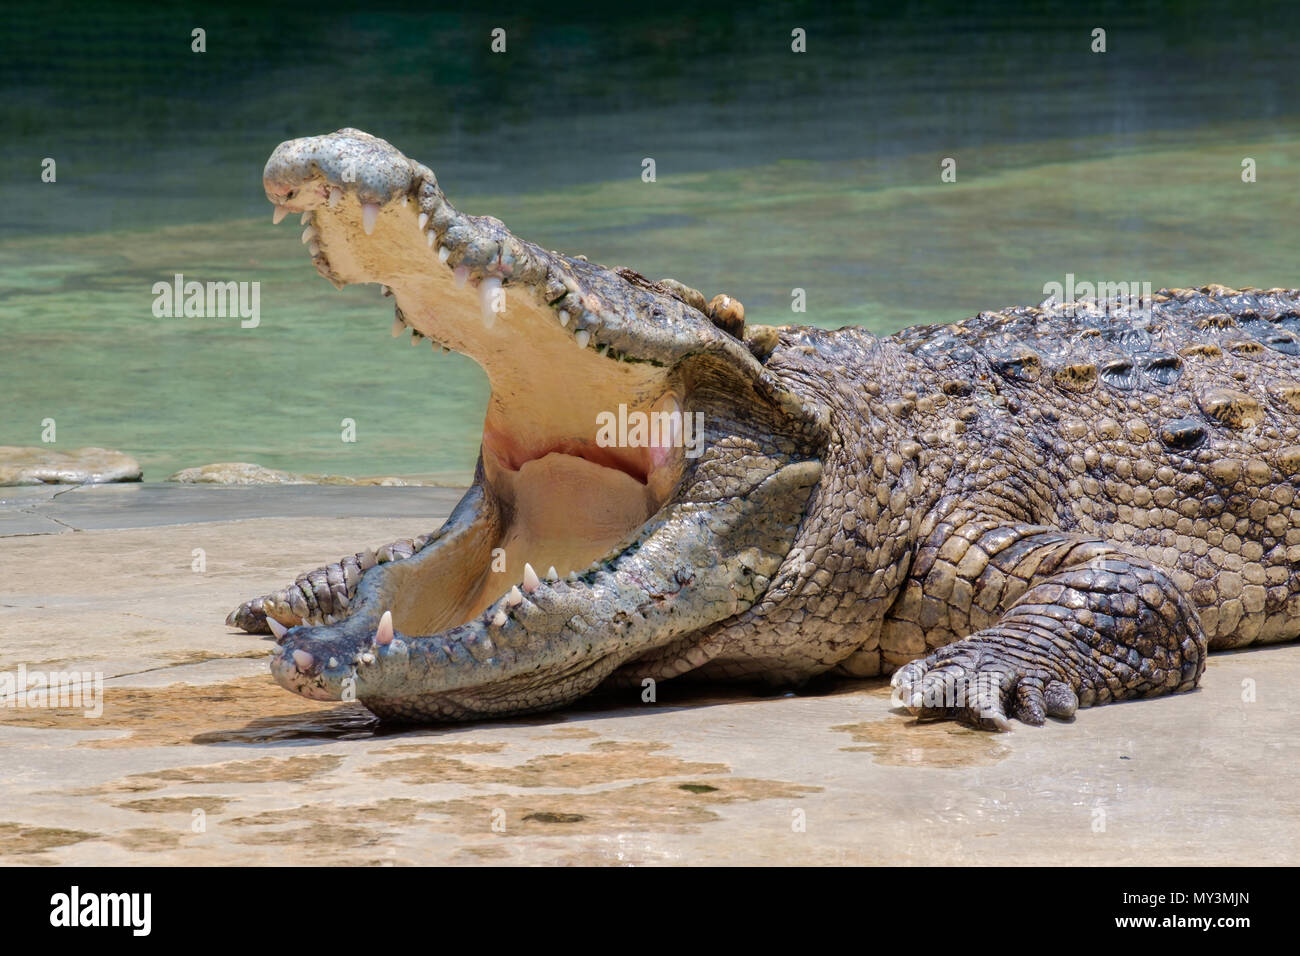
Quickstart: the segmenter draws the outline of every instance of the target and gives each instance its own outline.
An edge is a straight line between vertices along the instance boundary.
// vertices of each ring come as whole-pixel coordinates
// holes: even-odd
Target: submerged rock
[[[230,485],[287,484],[291,485],[312,484],[363,486],[398,486],[425,485],[429,482],[393,477],[377,477],[353,478],[344,476],[299,474],[268,468],[254,463],[238,462],[225,462],[184,469],[168,477],[167,481],[186,483]]]
[[[122,452],[98,447],[87,447],[68,452],[58,451],[46,446],[0,446],[0,486],[52,484],[74,484],[141,481],[142,471],[136,460]]]

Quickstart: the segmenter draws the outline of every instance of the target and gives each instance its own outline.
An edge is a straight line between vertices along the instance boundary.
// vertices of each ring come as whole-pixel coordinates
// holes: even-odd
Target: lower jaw
[[[495,716],[515,716],[552,710],[565,706],[575,698],[595,689],[617,669],[617,662],[601,657],[549,675],[555,683],[538,683],[534,677],[503,681],[484,688],[400,697],[364,696],[360,701],[382,721],[392,724],[425,723],[432,719],[452,721],[472,720]]]
[[[526,565],[541,579],[584,572],[601,559],[631,543],[661,506],[664,497],[651,486],[616,468],[605,467],[572,455],[553,453],[525,462],[517,469],[504,469],[490,457],[484,444],[481,513],[474,518],[475,527],[445,555],[437,542],[411,558],[385,566],[385,574],[395,575],[391,609],[395,628],[401,633],[433,635],[469,621],[517,587],[525,587]]]

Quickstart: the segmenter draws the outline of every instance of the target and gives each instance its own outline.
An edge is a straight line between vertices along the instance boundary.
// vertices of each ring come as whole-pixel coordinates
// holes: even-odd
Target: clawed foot
[[[923,659],[909,663],[897,671],[892,680],[895,704],[923,719],[954,719],[979,729],[1009,731],[1012,717],[1028,725],[1041,726],[1047,717],[1072,719],[1080,703],[1076,692],[1059,675],[1018,653],[1017,649],[969,640],[947,646]]]

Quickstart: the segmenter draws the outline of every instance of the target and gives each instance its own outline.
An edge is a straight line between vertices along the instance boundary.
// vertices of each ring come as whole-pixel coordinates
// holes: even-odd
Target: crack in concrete
[[[83,530],[67,523],[56,517],[42,512],[29,512],[23,511],[34,516],[43,517],[75,532]],[[54,501],[63,495],[79,489],[85,485],[77,485],[66,488],[51,495],[47,502]]]
[[[27,507],[18,506],[12,509],[7,509],[9,513],[49,521],[65,529],[76,532],[85,530],[68,523],[53,515]],[[46,531],[19,532],[4,534],[0,534],[0,538],[27,536],[38,536],[57,532],[52,530]],[[76,486],[56,493],[41,503],[52,501],[60,496],[81,486]]]
[[[40,510],[34,510],[45,504],[54,501],[63,495],[94,485],[94,483],[71,485],[55,492],[48,497],[30,506],[18,505],[9,509],[4,509],[10,513],[50,521],[62,528],[75,532],[85,532],[82,528],[68,523],[53,515]],[[58,532],[54,531],[33,531],[0,534],[0,538],[44,535]]]
[[[127,677],[135,676],[183,667],[191,667],[216,662],[226,662],[238,660],[258,660],[258,658],[248,657],[216,657],[171,663],[143,669],[136,671],[122,673],[104,677],[104,683]]]

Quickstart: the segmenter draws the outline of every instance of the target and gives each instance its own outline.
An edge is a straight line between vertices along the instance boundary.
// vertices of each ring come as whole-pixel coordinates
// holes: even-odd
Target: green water
[[[499,215],[519,234],[570,252],[738,295],[755,323],[802,321],[827,327],[858,323],[884,333],[912,323],[951,320],[981,309],[1038,300],[1044,283],[1066,277],[1173,284],[1295,285],[1300,135],[1239,131],[1227,146],[1217,131],[1143,150],[1100,150],[1091,158],[1061,161],[1078,143],[981,150],[962,155],[956,184],[940,184],[932,157],[909,157],[885,168],[874,162],[794,162],[660,179],[659,183],[610,183],[538,194],[472,198],[462,206]],[[469,360],[390,339],[391,304],[372,286],[335,291],[312,270],[293,224],[273,227],[266,216],[251,220],[0,243],[0,286],[8,322],[0,372],[7,394],[0,444],[37,444],[43,418],[56,418],[59,445],[105,444],[138,455],[149,479],[212,460],[252,460],[271,467],[342,474],[421,473],[452,481],[469,479],[487,393],[482,372]],[[245,330],[235,318],[154,318],[152,284],[178,272],[198,281],[235,279],[261,282],[261,325]],[[1238,174],[1242,154],[1257,160],[1260,181],[1244,185]],[[791,313],[791,288],[807,290],[807,315]],[[356,443],[341,441],[344,418],[356,420]]]
[[[1017,17],[975,3],[882,11],[865,4],[814,13],[785,3],[756,3],[742,10],[625,11],[623,20],[594,20],[555,4],[508,18],[514,59],[487,59],[480,41],[496,20],[425,8],[310,18],[291,8],[198,11],[210,34],[206,61],[188,53],[188,25],[131,5],[16,6],[0,59],[0,209],[0,444],[40,445],[43,419],[55,419],[59,448],[102,444],[137,456],[149,481],[209,461],[243,460],[295,471],[354,475],[417,474],[457,483],[470,479],[486,400],[485,378],[470,361],[390,339],[391,307],[374,286],[336,291],[313,271],[292,220],[274,228],[258,183],[262,162],[279,140],[357,124],[434,167],[450,197],[464,212],[493,214],[538,244],[739,297],[753,323],[861,324],[879,332],[1042,299],[1044,283],[1063,280],[1272,286],[1300,284],[1296,239],[1300,213],[1300,117],[1294,91],[1294,9],[1115,5],[1098,13],[1112,31],[1109,61],[1087,53],[1088,19],[1049,3]],[[236,319],[154,317],[152,285],[178,272],[190,280],[260,282],[260,327],[243,330]],[[801,60],[788,52],[790,23],[808,26],[810,52]],[[59,159],[58,183],[38,183],[41,157]],[[939,161],[956,157],[957,183],[940,183]],[[658,182],[640,182],[642,157],[657,159]],[[1257,161],[1258,182],[1241,182],[1242,157]],[[790,312],[793,288],[806,290],[807,314]],[[341,441],[343,418],[356,421],[356,442]]]

